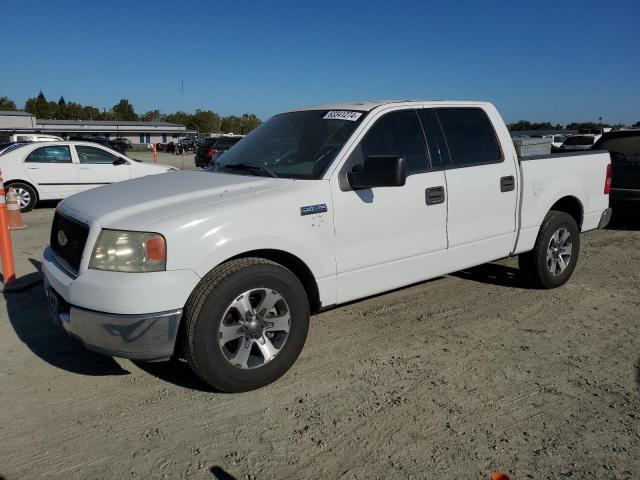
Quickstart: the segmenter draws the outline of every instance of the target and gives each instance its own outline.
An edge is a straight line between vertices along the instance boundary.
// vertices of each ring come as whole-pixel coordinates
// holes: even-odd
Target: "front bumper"
[[[52,287],[45,276],[44,284],[50,310],[55,322],[69,334],[83,343],[88,349],[111,356],[150,361],[169,359],[173,354],[182,313],[181,309],[150,314],[136,314],[130,315],[99,312],[69,305]]]
[[[113,356],[150,361],[169,358],[174,350],[183,307],[199,280],[196,274],[189,270],[179,270],[136,274],[88,270],[77,276],[72,275],[59,264],[51,249],[47,248],[43,254],[42,269],[47,296],[56,321],[71,335],[77,338],[89,349]]]
[[[70,335],[79,340],[90,350],[107,355],[138,360],[154,361],[168,359],[173,353],[182,315],[182,309],[167,312],[133,315],[121,315],[90,310],[69,305],[52,287],[45,276],[44,285],[49,305],[49,309],[55,321]]]

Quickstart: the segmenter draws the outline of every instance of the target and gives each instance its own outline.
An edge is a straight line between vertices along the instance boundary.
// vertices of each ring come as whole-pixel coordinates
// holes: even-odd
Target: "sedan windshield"
[[[319,179],[365,115],[361,112],[316,110],[310,110],[276,115],[262,125],[221,156],[212,165],[209,170],[228,173],[304,179]]]

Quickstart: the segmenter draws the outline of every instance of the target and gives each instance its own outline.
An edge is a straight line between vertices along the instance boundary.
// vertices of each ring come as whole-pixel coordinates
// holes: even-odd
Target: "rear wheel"
[[[193,293],[185,308],[183,339],[183,349],[188,362],[196,374],[215,389],[226,392],[238,392],[256,389],[275,381],[293,365],[303,347],[307,335],[309,320],[309,308],[305,290],[295,275],[279,264],[260,258],[244,258],[228,262],[215,269],[207,275]]]
[[[32,210],[35,206],[37,202],[37,194],[34,188],[29,185],[25,183],[15,182],[8,185],[6,189],[8,192],[8,189],[13,189],[16,194],[18,198],[18,202],[21,212],[27,212]]]
[[[533,250],[519,256],[519,268],[530,283],[537,288],[549,289],[558,287],[566,283],[574,271],[579,255],[580,241],[579,230],[574,218],[564,212],[550,211],[542,224]]]

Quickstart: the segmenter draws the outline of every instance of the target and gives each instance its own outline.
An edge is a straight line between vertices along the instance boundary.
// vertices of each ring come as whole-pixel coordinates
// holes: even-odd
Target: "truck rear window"
[[[582,146],[591,145],[594,143],[595,137],[591,136],[573,136],[566,139],[563,145],[571,145]]]

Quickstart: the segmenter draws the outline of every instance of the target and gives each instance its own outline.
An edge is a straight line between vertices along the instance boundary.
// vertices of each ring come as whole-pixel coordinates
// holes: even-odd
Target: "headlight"
[[[99,235],[90,260],[89,268],[93,269],[123,272],[145,272],[162,271],[166,269],[166,243],[164,237],[157,233],[123,231],[103,229]]]

